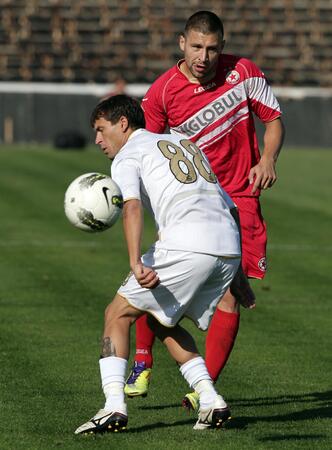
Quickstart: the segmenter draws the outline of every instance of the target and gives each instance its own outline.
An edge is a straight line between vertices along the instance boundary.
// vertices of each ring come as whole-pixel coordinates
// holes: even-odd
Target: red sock
[[[240,319],[240,313],[232,313],[223,311],[217,308],[211,321],[206,339],[206,351],[205,360],[208,371],[213,381],[217,380],[220,373],[225,365],[232,350],[238,331]]]
[[[152,348],[155,338],[154,334],[149,327],[147,323],[147,314],[142,315],[136,322],[136,348],[135,361],[140,362],[145,362],[147,368],[151,368],[153,364]]]

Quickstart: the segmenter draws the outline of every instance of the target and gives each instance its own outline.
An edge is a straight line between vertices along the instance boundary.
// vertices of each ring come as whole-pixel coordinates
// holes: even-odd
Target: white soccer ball
[[[123,200],[120,189],[116,183],[109,176],[99,173],[86,173],[74,179],[68,187],[65,193],[64,205],[65,213],[70,223],[82,230],[89,232],[98,232],[103,231],[113,226],[119,217],[123,206]]]

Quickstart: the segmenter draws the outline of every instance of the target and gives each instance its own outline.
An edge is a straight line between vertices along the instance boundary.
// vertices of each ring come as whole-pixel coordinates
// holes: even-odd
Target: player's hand
[[[248,176],[249,182],[252,186],[252,195],[259,189],[267,189],[273,186],[277,179],[275,168],[275,163],[273,159],[267,159],[263,157],[256,166],[252,167],[250,171]]]
[[[135,277],[140,286],[144,288],[151,289],[155,288],[159,283],[159,279],[158,275],[152,268],[144,266],[141,262],[135,264],[132,268]]]
[[[251,288],[247,278],[243,271],[241,263],[236,274],[232,281],[230,286],[230,290],[232,294],[236,299],[238,303],[242,305],[245,308],[253,309],[256,307],[255,298],[255,294]]]

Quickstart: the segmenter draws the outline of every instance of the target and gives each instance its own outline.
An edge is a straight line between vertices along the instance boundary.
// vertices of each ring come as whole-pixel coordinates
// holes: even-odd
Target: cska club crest
[[[234,70],[232,70],[232,71],[228,73],[226,79],[227,83],[232,84],[237,84],[240,79],[240,75],[238,71]]]

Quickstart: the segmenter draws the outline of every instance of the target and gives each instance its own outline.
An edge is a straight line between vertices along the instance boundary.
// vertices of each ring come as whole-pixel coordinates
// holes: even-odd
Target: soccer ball
[[[64,205],[65,213],[70,223],[81,230],[89,232],[101,232],[113,226],[119,217],[123,206],[123,200],[120,189],[116,183],[108,176],[100,173],[86,173],[74,179],[68,187],[65,193]]]

